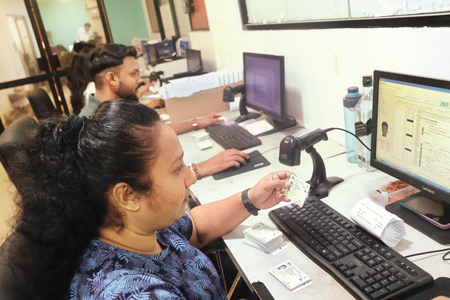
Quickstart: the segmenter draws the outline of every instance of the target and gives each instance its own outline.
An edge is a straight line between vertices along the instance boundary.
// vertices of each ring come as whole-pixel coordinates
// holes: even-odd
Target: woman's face
[[[178,140],[176,133],[167,124],[162,124],[157,142],[158,154],[151,169],[150,174],[152,181],[152,189],[149,195],[141,202],[141,206],[148,206],[144,209],[150,209],[152,227],[159,229],[169,227],[183,215],[190,192],[189,187],[197,181],[196,177],[193,171],[184,164],[183,157],[184,152]],[[142,216],[148,219],[150,215]]]

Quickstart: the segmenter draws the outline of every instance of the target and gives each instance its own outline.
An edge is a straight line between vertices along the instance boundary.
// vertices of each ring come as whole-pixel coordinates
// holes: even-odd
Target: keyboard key
[[[405,283],[401,281],[398,281],[386,287],[391,293],[395,292],[399,290],[405,286]]]
[[[365,287],[369,285],[363,280],[363,279],[358,276],[356,276],[350,280],[358,287],[358,289],[362,290]]]
[[[389,294],[389,291],[387,289],[383,288],[371,294],[370,295],[371,298],[377,300],[375,299],[380,299],[384,297]]]

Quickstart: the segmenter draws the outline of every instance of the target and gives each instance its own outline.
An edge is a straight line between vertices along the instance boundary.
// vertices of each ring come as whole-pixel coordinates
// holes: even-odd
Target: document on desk
[[[366,198],[357,202],[353,208],[351,214],[351,219],[355,221],[360,226],[379,238],[390,247],[396,246],[406,233],[405,228],[404,221],[400,218],[386,210],[368,198]]]
[[[161,86],[158,91],[164,99],[184,97],[190,96],[197,92],[210,89],[216,88],[220,86],[218,77],[215,72],[211,72],[203,75],[188,77],[172,81],[168,84]]]

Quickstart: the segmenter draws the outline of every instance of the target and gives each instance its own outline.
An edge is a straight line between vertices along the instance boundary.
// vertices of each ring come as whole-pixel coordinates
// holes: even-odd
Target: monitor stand
[[[414,197],[420,195],[420,193],[411,196],[407,198],[394,202],[386,206],[386,210],[393,213],[404,220],[408,224],[426,235],[441,244],[450,244],[450,230],[443,230],[428,222],[416,215],[401,207],[400,202],[405,201],[411,197]],[[444,214],[450,214],[450,206],[443,203],[443,210]]]
[[[267,132],[264,134],[269,134],[278,131],[291,127],[295,126],[297,124],[295,119],[293,117],[286,115],[284,119],[281,121],[276,120],[271,118],[267,118],[266,121],[271,124],[274,129]],[[256,119],[258,118],[263,114],[254,112],[249,112],[246,107],[245,93],[242,93],[239,105],[240,116],[233,120],[238,123],[251,119]]]
[[[271,118],[268,118],[266,119],[268,123],[270,123],[273,127],[274,128],[273,131],[279,131],[295,126],[297,123],[295,119],[293,117],[286,115],[282,122]]]

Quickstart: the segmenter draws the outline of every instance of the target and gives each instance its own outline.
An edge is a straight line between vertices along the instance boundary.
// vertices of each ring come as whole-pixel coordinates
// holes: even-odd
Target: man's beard
[[[136,95],[136,91],[133,90],[124,84],[123,82],[119,81],[119,87],[117,91],[116,90],[116,95],[120,97],[118,98],[130,100],[138,102],[139,100],[137,96]]]

